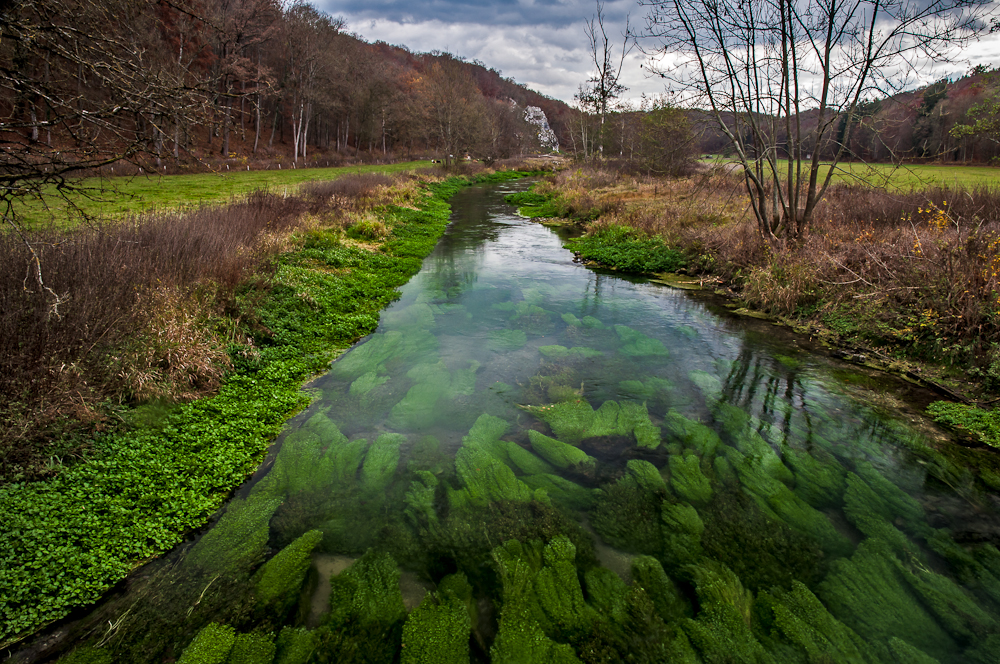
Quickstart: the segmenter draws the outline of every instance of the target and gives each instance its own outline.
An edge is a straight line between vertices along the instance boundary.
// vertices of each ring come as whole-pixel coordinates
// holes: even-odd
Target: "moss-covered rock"
[[[284,548],[267,562],[255,575],[255,600],[259,610],[274,616],[281,622],[286,618],[288,613],[296,604],[300,590],[306,578],[311,562],[311,552],[323,540],[323,533],[317,530],[313,530],[306,533]]]
[[[199,631],[191,643],[186,647],[178,661],[178,664],[225,664],[236,638],[236,632],[231,626],[211,623]]]

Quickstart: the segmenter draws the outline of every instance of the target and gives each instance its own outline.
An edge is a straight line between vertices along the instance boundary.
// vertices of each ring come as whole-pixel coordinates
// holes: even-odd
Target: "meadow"
[[[961,165],[926,164],[882,164],[858,162],[842,162],[837,165],[833,179],[835,183],[881,188],[893,193],[908,193],[932,187],[967,188],[1000,186],[1000,168],[980,165],[975,166]],[[732,163],[729,159],[719,156],[702,159],[703,164],[711,166]],[[819,177],[824,178],[829,171],[830,163],[822,163]],[[787,162],[780,162],[780,167],[787,167]]]
[[[75,184],[72,191],[60,195],[54,186],[42,189],[40,198],[23,199],[15,209],[26,226],[64,228],[75,224],[85,217],[109,219],[146,212],[193,209],[208,204],[229,203],[256,190],[262,190],[285,196],[296,193],[299,186],[307,182],[329,180],[344,176],[372,173],[399,173],[429,167],[430,161],[413,161],[387,165],[357,165],[338,167],[265,170],[238,170],[178,175],[161,175],[148,173],[132,176],[87,178]]]

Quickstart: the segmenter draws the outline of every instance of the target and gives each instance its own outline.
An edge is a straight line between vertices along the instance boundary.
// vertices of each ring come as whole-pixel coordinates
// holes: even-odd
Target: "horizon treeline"
[[[314,151],[335,151],[345,155],[435,152],[445,157],[469,152],[485,161],[506,158],[569,140],[569,106],[527,89],[480,62],[469,62],[445,52],[417,53],[384,42],[368,43],[348,30],[345,20],[326,14],[307,2],[284,3],[274,0],[23,0],[0,11],[0,107],[6,121],[0,127],[0,147],[4,152],[1,177],[96,167],[141,155],[159,165],[174,160],[247,157],[279,152],[307,162]],[[540,107],[554,133],[539,139],[539,127],[525,119],[527,107]]]

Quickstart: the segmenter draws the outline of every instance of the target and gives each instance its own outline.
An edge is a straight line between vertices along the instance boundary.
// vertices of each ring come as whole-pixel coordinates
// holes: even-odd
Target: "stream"
[[[207,532],[135,574],[70,631],[82,647],[64,661],[95,662],[562,662],[995,662],[1000,654],[1000,562],[997,499],[979,478],[940,450],[936,435],[903,401],[930,398],[895,379],[874,376],[827,357],[780,327],[727,312],[713,298],[577,265],[555,231],[519,217],[502,196],[527,187],[524,182],[465,189],[452,199],[453,222],[423,267],[382,316],[380,327],[309,386],[316,401],[287,425],[266,462]]]

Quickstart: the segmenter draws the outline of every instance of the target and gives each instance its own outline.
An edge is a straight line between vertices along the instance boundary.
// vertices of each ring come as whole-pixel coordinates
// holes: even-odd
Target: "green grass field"
[[[79,183],[79,190],[64,198],[57,193],[54,187],[45,192],[45,201],[27,200],[16,209],[26,226],[53,225],[60,227],[77,223],[82,214],[102,218],[117,217],[130,213],[167,209],[180,209],[228,201],[257,189],[294,192],[302,182],[332,180],[347,174],[375,172],[391,173],[418,169],[431,166],[429,161],[415,161],[388,165],[358,165],[345,167],[225,172],[161,176],[156,174],[114,178],[90,178]]]
[[[865,184],[878,187],[883,187],[891,191],[910,191],[936,186],[959,187],[973,188],[979,186],[1000,187],[1000,168],[988,166],[973,166],[926,164],[910,164],[904,165],[884,164],[851,163],[841,162],[837,167],[833,181],[854,184]],[[709,166],[732,161],[721,157],[713,157],[702,161]],[[824,164],[827,168],[821,167],[821,177],[825,177],[829,165]],[[784,167],[788,162],[780,162]]]

